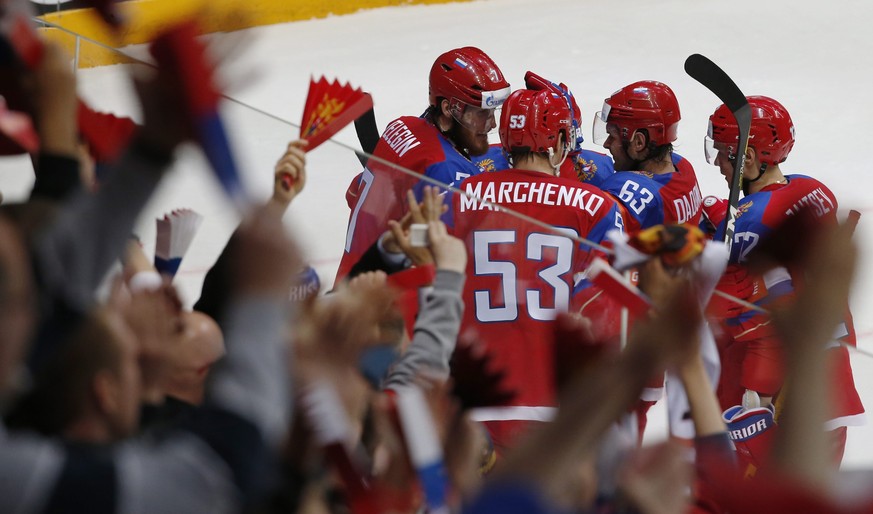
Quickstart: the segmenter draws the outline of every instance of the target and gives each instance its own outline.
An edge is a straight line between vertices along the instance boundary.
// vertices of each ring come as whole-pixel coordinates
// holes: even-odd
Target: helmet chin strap
[[[746,182],[751,183],[755,182],[761,179],[766,171],[768,166],[767,163],[762,163],[759,169],[759,171],[758,175],[754,179],[746,180]]]
[[[761,179],[765,173],[768,167],[767,163],[762,163],[758,171],[759,171],[758,175],[753,179],[744,179],[743,181],[742,190],[745,196],[749,194],[748,190],[749,184],[753,183]]]
[[[552,167],[557,177],[560,167],[566,159],[569,153],[569,146],[565,145],[565,148],[562,154],[561,160],[556,164],[552,163],[555,153],[554,148],[548,148],[549,163]]]

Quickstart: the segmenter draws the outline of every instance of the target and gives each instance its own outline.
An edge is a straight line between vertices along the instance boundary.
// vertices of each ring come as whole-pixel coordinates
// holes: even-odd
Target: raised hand
[[[449,270],[464,273],[466,269],[467,259],[467,251],[464,242],[457,238],[449,234],[446,226],[442,221],[429,221],[428,228],[429,247],[437,268]]]
[[[308,355],[332,364],[344,365],[352,363],[356,365],[361,352],[374,344],[381,342],[379,324],[395,316],[394,307],[396,292],[387,286],[385,272],[372,272],[362,274],[327,298],[313,298],[303,304],[303,311],[297,332],[297,342],[299,349]]]
[[[698,332],[702,319],[702,312],[688,277],[670,275],[658,259],[650,259],[641,270],[640,283],[650,297],[654,308],[652,317],[635,330],[629,345],[634,345],[643,353],[649,353],[668,366],[681,365],[696,354],[699,345]]]
[[[33,73],[33,96],[41,143],[41,151],[77,158],[77,115],[76,79],[71,69],[71,57],[56,43],[45,41],[43,57]]]
[[[274,186],[271,201],[283,208],[282,212],[302,190],[305,186],[306,180],[306,163],[305,150],[308,144],[307,140],[296,140],[289,143],[284,153],[277,162],[274,171]]]
[[[409,235],[410,225],[415,224],[427,224],[433,221],[438,221],[443,213],[449,208],[444,203],[438,188],[426,185],[423,189],[423,198],[420,204],[416,201],[414,194],[411,190],[407,192],[407,200],[409,207],[409,211],[400,221],[392,220],[388,221],[389,231],[383,237],[382,243],[386,250],[396,253],[403,252],[411,261],[415,265],[426,265],[434,262],[433,255],[427,248],[412,246]]]

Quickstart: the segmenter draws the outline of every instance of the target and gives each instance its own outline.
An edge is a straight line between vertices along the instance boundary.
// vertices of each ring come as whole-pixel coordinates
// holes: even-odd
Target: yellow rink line
[[[69,10],[45,14],[42,18],[67,30],[113,47],[120,47],[148,42],[163,28],[174,21],[195,15],[205,32],[225,32],[272,24],[306,20],[353,13],[362,9],[420,4],[435,4],[467,0],[223,0],[133,0],[117,4],[123,20],[136,20],[122,26],[116,35],[112,33],[92,9]],[[82,41],[79,47],[79,67],[91,67],[125,62],[124,57],[120,54],[87,42]],[[60,42],[73,54],[76,50],[76,37],[57,29],[47,28],[41,30],[46,37]]]

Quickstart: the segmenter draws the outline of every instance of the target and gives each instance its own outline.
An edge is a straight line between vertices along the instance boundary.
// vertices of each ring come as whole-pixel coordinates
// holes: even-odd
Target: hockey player
[[[503,148],[510,157],[513,168],[495,173],[483,173],[465,180],[461,188],[476,198],[453,195],[454,234],[465,241],[469,255],[464,299],[465,307],[463,329],[474,327],[493,356],[495,367],[506,371],[506,387],[518,392],[513,407],[487,409],[476,417],[486,422],[497,449],[507,448],[528,422],[548,420],[555,402],[551,322],[559,312],[568,310],[575,274],[584,270],[592,252],[590,247],[579,244],[566,235],[580,236],[599,243],[608,229],[622,226],[616,203],[593,186],[555,176],[574,141],[569,106],[562,96],[547,90],[533,91],[525,89],[514,92],[503,106],[499,131]],[[504,207],[545,223],[553,228],[545,227],[507,214]]]
[[[593,133],[594,142],[603,145],[613,157],[615,173],[601,182],[600,187],[617,199],[622,206],[625,229],[632,236],[645,229],[660,225],[689,223],[698,225],[701,215],[701,195],[695,172],[690,162],[673,152],[672,144],[677,138],[680,109],[674,93],[665,83],[647,80],[633,83],[618,90],[605,100],[601,111],[595,114]],[[637,410],[640,436],[646,427],[646,412],[663,394],[663,380],[654,378],[645,391]],[[718,367],[714,343],[703,348],[703,354],[713,382],[717,379]],[[671,427],[680,426],[684,412],[671,412]],[[683,402],[670,399],[671,405]]]
[[[536,90],[547,89],[562,95],[570,106],[573,117],[573,138],[572,145],[567,158],[559,170],[559,176],[591,184],[598,187],[614,172],[612,160],[606,154],[585,149],[581,146],[584,141],[582,126],[581,111],[573,94],[565,84],[556,84],[543,78],[529,70],[525,75],[525,82],[528,89]]]
[[[749,277],[744,265],[750,252],[788,217],[805,207],[827,223],[836,223],[838,203],[832,192],[818,180],[804,175],[784,175],[780,166],[786,159],[795,142],[794,126],[787,110],[776,100],[762,96],[747,97],[752,111],[752,122],[742,182],[744,197],[739,201],[729,267],[718,288],[725,292],[763,306],[771,306],[792,293],[795,281],[803,277],[792,277],[785,268],[776,268],[760,278]],[[727,302],[715,313],[723,323],[725,335],[719,345],[723,369],[718,391],[722,408],[727,409],[726,420],[743,440],[737,443],[738,449],[745,449],[753,464],[759,465],[768,444],[762,444],[767,437],[745,438],[752,431],[741,432],[757,416],[772,424],[772,403],[782,389],[784,362],[781,343],[776,338],[767,316]],[[832,417],[826,426],[834,434],[838,463],[841,458],[845,443],[846,427],[864,423],[864,409],[855,388],[847,351],[838,341],[855,344],[854,330],[849,316],[827,349],[834,392]],[[710,118],[709,132],[705,142],[707,161],[717,166],[730,185],[739,146],[737,122],[729,109],[722,104]],[[711,221],[717,229],[715,239],[723,239],[724,206],[707,198],[707,211],[717,213]]]
[[[447,184],[457,186],[463,179],[479,173],[479,168],[471,162],[471,156],[485,154],[489,149],[487,133],[496,127],[495,111],[509,95],[510,87],[499,68],[482,50],[472,47],[463,47],[446,52],[438,57],[431,68],[429,80],[429,107],[421,117],[401,117],[388,124],[374,151],[374,156]],[[373,159],[352,185],[347,194],[351,211],[344,252],[337,274],[337,280],[343,279],[351,268],[388,227],[386,221],[399,218],[406,212],[405,195],[410,188],[419,191],[425,184],[393,167]]]
[[[594,128],[594,142],[603,145],[612,156],[616,173],[603,181],[599,187],[615,196],[625,209],[626,216],[625,223],[627,232],[632,234],[642,229],[662,224],[699,223],[702,199],[694,170],[687,160],[673,153],[672,143],[676,140],[680,111],[675,95],[667,85],[654,81],[639,81],[624,87],[605,100],[602,110],[595,115]]]
[[[573,138],[571,148],[559,171],[559,176],[591,184],[600,187],[601,183],[614,172],[612,159],[608,155],[583,148],[582,144],[584,140],[582,128],[581,110],[578,105],[573,94],[565,84],[556,84],[528,70],[525,75],[525,86],[531,90],[540,90],[547,89],[565,98],[571,110],[573,118],[572,122]],[[501,144],[491,145],[489,152],[473,159],[483,171],[495,171],[510,167]]]

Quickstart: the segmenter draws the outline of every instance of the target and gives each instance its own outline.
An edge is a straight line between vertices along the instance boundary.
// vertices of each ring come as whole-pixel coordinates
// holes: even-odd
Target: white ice
[[[336,77],[372,92],[380,128],[396,116],[421,114],[427,104],[427,75],[434,58],[447,49],[465,45],[479,46],[496,60],[514,87],[521,87],[526,69],[568,84],[582,107],[588,139],[592,116],[607,95],[622,86],[640,79],[656,79],[671,85],[679,98],[683,118],[677,150],[695,164],[703,194],[726,195],[726,184],[715,168],[705,164],[702,145],[708,117],[719,103],[713,95],[683,72],[683,60],[692,53],[704,53],[724,68],[747,94],[765,94],[779,99],[791,113],[797,129],[797,144],[783,168],[786,172],[810,174],[824,181],[835,193],[845,214],[850,207],[864,212],[856,236],[862,247],[861,267],[851,300],[861,350],[873,351],[873,275],[868,265],[873,247],[873,202],[868,197],[873,182],[863,161],[868,152],[865,133],[873,117],[870,21],[873,17],[873,3],[866,0],[839,0],[826,5],[806,0],[736,0],[728,3],[709,0],[620,1],[562,0],[483,0],[467,3],[375,9],[345,16],[251,29],[217,41],[218,53],[227,56],[226,79],[229,95],[241,103],[226,103],[223,110],[245,179],[255,198],[266,198],[270,191],[273,164],[299,129],[288,124],[300,121],[310,75]],[[179,161],[141,217],[137,231],[146,243],[154,240],[154,218],[176,207],[190,207],[207,217],[180,272],[180,284],[189,302],[195,300],[204,274],[221,249],[239,219],[211,177],[197,149],[184,148]],[[305,244],[306,253],[326,285],[330,285],[343,245],[348,211],[344,197],[345,187],[361,169],[353,153],[330,142],[308,155],[308,182],[305,192],[291,207],[285,221]],[[140,118],[123,65],[78,71],[80,93],[97,108]],[[28,159],[0,158],[0,188],[8,202],[23,198],[33,181]],[[873,425],[850,429],[844,467],[873,467]],[[868,408],[873,408],[873,356],[853,354],[856,384]],[[653,410],[648,440],[664,438],[663,410]],[[336,140],[358,148],[354,131],[348,127]],[[261,109],[278,120],[245,106]],[[128,50],[143,55],[141,47]]]

